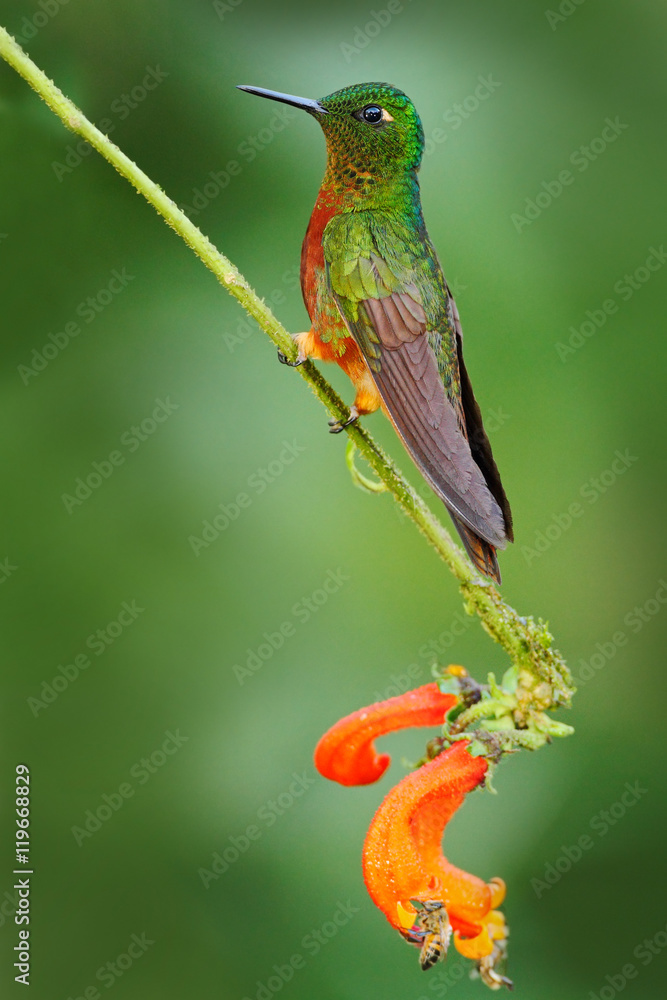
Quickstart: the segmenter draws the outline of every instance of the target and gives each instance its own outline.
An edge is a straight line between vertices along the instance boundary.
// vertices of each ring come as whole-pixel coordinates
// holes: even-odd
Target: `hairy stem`
[[[538,700],[540,709],[569,703],[573,693],[572,680],[563,658],[552,646],[552,638],[543,622],[521,616],[504,602],[494,586],[480,579],[463,553],[453,542],[448,532],[365,428],[353,424],[346,429],[351,440],[405,513],[415,524],[451,570],[458,582],[469,612],[478,614],[485,629],[506,651],[520,671],[524,701]],[[293,361],[296,357],[296,348],[289,334],[236,268],[187,217],[159,186],[88,120],[27,55],[4,28],[0,27],[0,54],[30,85],[69,129],[85,139],[123,176],[135,187],[214,274],[227,291],[235,297],[281,351]],[[347,419],[349,412],[335,391],[312,363],[306,362],[296,370],[334,418]]]

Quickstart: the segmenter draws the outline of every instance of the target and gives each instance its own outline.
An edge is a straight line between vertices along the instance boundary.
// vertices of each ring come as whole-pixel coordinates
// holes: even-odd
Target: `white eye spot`
[[[382,119],[380,119],[384,122],[393,122],[395,119],[385,110],[387,109],[382,109]]]

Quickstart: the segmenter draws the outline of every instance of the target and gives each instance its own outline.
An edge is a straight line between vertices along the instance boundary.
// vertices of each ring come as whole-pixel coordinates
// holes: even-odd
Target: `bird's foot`
[[[355,405],[353,405],[350,410],[350,414],[347,420],[329,420],[329,433],[337,434],[350,425],[357,421],[360,415]]]
[[[279,362],[290,367],[298,367],[304,363],[308,358],[300,351],[297,357],[294,361],[290,360],[279,348],[277,354]]]

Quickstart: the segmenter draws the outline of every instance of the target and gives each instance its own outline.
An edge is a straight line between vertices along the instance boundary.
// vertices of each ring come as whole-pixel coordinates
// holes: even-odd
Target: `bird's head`
[[[424,134],[419,116],[411,100],[401,91],[387,83],[364,83],[346,87],[318,100],[307,99],[250,86],[239,86],[242,90],[305,110],[319,121],[326,138],[330,167],[337,171],[350,171],[350,176],[368,174],[376,176],[391,175],[419,168],[424,146]]]

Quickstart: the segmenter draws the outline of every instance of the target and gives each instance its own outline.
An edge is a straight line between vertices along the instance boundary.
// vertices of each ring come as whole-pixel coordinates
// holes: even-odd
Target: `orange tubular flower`
[[[461,740],[401,780],[387,795],[371,823],[363,849],[363,875],[369,894],[390,923],[407,941],[421,948],[421,968],[427,969],[445,956],[452,933],[457,951],[476,962],[481,979],[493,990],[512,983],[495,970],[504,957],[508,932],[502,914],[494,908],[504,900],[505,884],[498,878],[488,884],[451,864],[442,854],[441,843],[445,825],[464,801],[465,795],[483,782],[489,767],[485,759],[468,753],[469,741]],[[322,738],[316,750],[315,763],[322,774],[345,785],[366,784],[378,779],[388,767],[389,757],[376,755],[373,743],[375,737],[407,726],[439,724],[458,699],[452,695],[443,695],[434,683],[359,711],[343,719]]]
[[[387,769],[391,759],[387,754],[377,755],[373,742],[375,738],[393,731],[414,726],[435,726],[443,724],[445,715],[458,701],[456,695],[441,693],[437,683],[430,683],[414,690],[359,710],[340,720],[321,738],[316,748],[314,758],[317,769],[325,777],[346,786],[370,784],[378,780]]]

